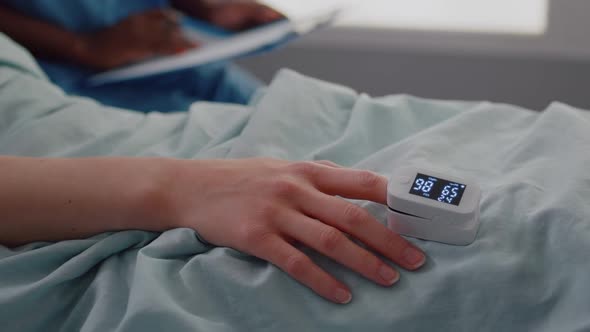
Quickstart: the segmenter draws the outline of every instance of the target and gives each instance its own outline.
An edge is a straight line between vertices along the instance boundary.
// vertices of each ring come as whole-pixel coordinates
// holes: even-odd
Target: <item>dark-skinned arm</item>
[[[82,34],[77,34],[47,22],[29,17],[5,6],[0,6],[0,31],[5,33],[37,56],[78,64],[97,69],[110,69],[154,56],[178,53],[198,45],[184,38],[174,13],[164,9],[155,9],[135,14],[124,19],[114,25],[100,30]]]
[[[36,55],[51,58],[64,60],[74,62],[83,62],[83,57],[86,52],[85,48],[86,46],[82,38],[74,33],[66,30],[57,26],[22,14],[4,5],[0,5],[0,31],[4,33]]]

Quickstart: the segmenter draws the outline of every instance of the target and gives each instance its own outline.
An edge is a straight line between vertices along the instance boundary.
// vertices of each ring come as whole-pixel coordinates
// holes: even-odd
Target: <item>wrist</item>
[[[139,228],[156,231],[163,231],[171,229],[188,227],[199,231],[199,221],[210,207],[212,198],[219,189],[220,183],[229,168],[219,164],[218,160],[188,160],[163,158],[151,163],[154,167],[147,176],[147,182],[140,186],[139,203],[138,211],[142,214],[136,219],[145,221]]]
[[[132,206],[133,211],[131,220],[134,225],[130,225],[132,228],[160,232],[179,227],[179,218],[178,213],[174,207],[175,183],[178,179],[178,175],[180,166],[183,161],[174,159],[164,158],[153,158],[147,163],[142,163],[142,165],[149,165],[149,168],[144,168],[139,177],[135,180],[135,184],[129,187],[134,188],[130,194],[134,202]]]

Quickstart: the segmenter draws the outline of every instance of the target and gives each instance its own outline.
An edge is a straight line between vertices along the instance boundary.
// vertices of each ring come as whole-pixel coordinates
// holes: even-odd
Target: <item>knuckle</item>
[[[345,217],[344,221],[347,228],[347,232],[352,234],[365,228],[367,221],[364,211],[357,211],[361,209],[361,208],[355,206],[351,203],[352,207],[347,207],[347,209],[354,209],[355,211],[344,211]]]
[[[286,178],[281,178],[274,181],[272,185],[272,189],[275,195],[281,197],[291,197],[299,192],[299,185],[293,180]]]
[[[310,268],[311,262],[307,257],[302,254],[291,254],[285,261],[285,272],[286,272],[295,278],[298,279],[304,276],[308,272]]]
[[[296,162],[298,163],[294,163],[289,166],[293,173],[300,176],[307,177],[307,178],[316,176],[320,168],[319,169],[318,165],[312,162]]]
[[[364,210],[360,207],[351,203],[347,204],[343,212],[343,216],[347,223],[358,224],[365,216]]]
[[[372,188],[378,186],[381,181],[381,177],[375,173],[371,172],[372,171],[363,170],[358,173],[358,181],[361,186],[368,188]]]
[[[344,235],[338,230],[330,227],[320,233],[320,246],[324,251],[329,252],[334,252],[342,243],[344,239]]]
[[[279,211],[279,207],[271,201],[267,201],[269,202],[262,202],[259,207],[258,209],[258,213],[259,217],[263,220],[272,220],[276,218]]]
[[[245,247],[251,248],[255,248],[262,245],[266,243],[273,234],[269,229],[261,225],[249,225],[242,228],[240,236]]]

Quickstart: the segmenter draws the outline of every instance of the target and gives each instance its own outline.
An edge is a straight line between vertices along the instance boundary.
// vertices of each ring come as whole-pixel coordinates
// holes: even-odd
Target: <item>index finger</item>
[[[368,200],[383,204],[386,204],[387,178],[384,177],[372,171],[347,168],[337,168],[315,163],[302,163],[293,165],[296,173],[298,173],[309,180],[315,188],[324,193],[331,195],[336,195],[352,199]]]

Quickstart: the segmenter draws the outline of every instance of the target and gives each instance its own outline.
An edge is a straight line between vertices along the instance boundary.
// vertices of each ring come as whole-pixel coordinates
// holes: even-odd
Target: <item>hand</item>
[[[205,13],[200,15],[206,20],[215,25],[227,29],[237,31],[244,30],[276,21],[285,18],[282,14],[271,8],[253,1],[232,1],[228,2],[208,5],[205,8]]]
[[[293,243],[301,243],[329,257],[381,285],[390,286],[399,279],[399,273],[370,252],[354,243],[347,235],[357,239],[402,267],[411,270],[417,269],[425,263],[425,256],[421,251],[374,219],[367,211],[354,204],[335,196],[369,200],[385,204],[387,180],[383,177],[368,171],[343,168],[330,162],[292,162],[268,159],[191,161],[177,164],[171,177],[162,185],[165,193],[148,204],[158,210],[163,219],[174,215],[175,224],[169,226],[193,228],[207,241],[215,245],[231,247],[269,261],[323,297],[337,303],[348,303],[351,299],[350,289],[317,266],[311,259],[295,247]]]
[[[179,53],[198,45],[185,39],[180,29],[177,17],[172,11],[157,9],[134,15],[109,28],[84,37],[79,58],[80,63],[99,69],[109,69],[155,56]]]

